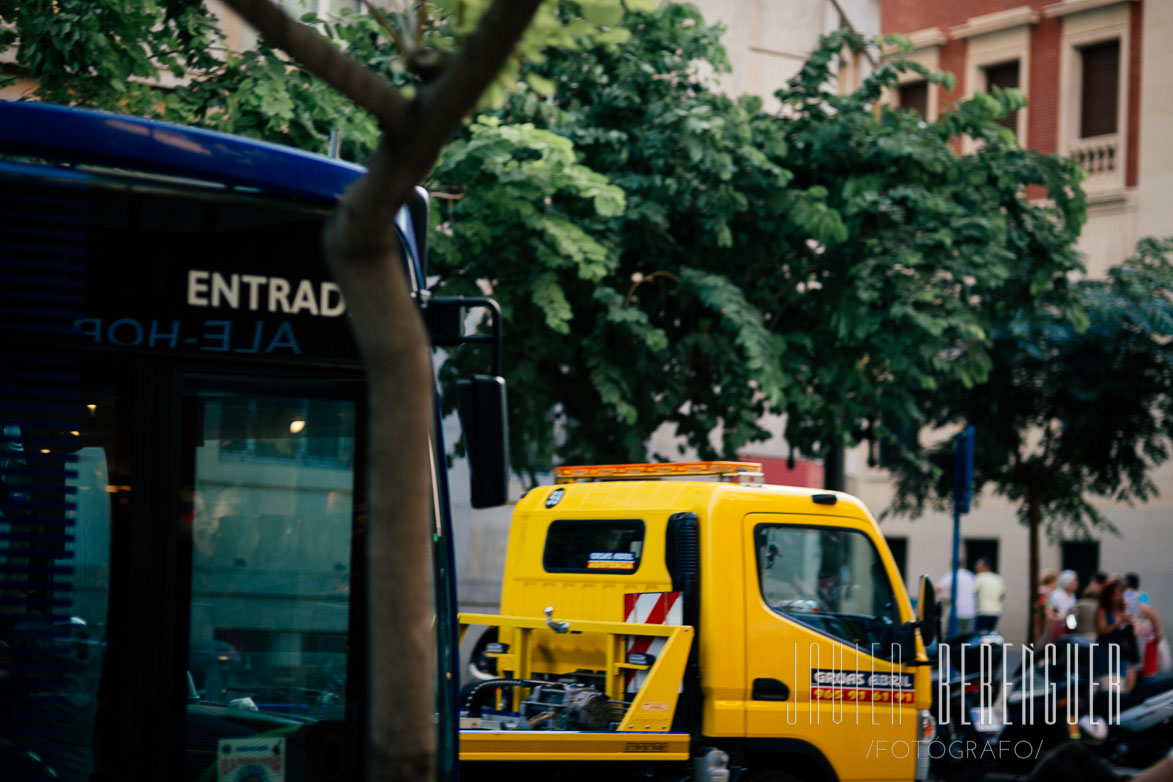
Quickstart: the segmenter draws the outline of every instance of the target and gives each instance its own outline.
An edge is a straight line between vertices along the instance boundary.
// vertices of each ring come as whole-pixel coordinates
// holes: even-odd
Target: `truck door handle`
[[[790,693],[789,687],[784,683],[776,679],[770,678],[754,678],[752,688],[752,699],[760,701],[785,701],[789,699]]]

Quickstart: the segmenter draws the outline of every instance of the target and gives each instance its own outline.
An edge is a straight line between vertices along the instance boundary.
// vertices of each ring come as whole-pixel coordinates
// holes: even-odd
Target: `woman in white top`
[[[1075,607],[1077,600],[1075,593],[1078,587],[1078,579],[1076,573],[1071,570],[1064,570],[1058,576],[1056,589],[1052,591],[1048,597],[1046,606],[1047,614],[1047,629],[1044,633],[1043,643],[1052,643],[1067,632],[1065,623],[1066,617]]]

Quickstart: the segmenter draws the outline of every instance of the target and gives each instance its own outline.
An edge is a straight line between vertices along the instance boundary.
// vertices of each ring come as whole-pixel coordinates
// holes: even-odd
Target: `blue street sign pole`
[[[954,484],[952,568],[950,610],[948,629],[948,637],[954,637],[958,634],[959,620],[957,613],[958,573],[960,566],[960,552],[961,540],[960,525],[961,515],[969,512],[971,503],[974,449],[974,426],[968,426],[955,437]]]
[[[956,611],[958,588],[958,574],[960,563],[960,514],[955,503],[954,509],[953,526],[952,565],[950,609],[948,628],[948,637],[952,638],[958,634],[959,626],[959,619]]]

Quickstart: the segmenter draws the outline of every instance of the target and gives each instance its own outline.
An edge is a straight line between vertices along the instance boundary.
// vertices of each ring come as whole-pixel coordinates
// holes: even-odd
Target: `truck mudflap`
[[[493,653],[503,678],[478,684],[462,704],[459,758],[466,761],[507,760],[688,760],[690,734],[671,730],[694,633],[691,626],[581,620],[553,621],[547,618],[470,614],[459,614],[461,639],[472,624],[494,627],[512,642],[499,644]],[[595,637],[598,659],[569,673],[553,656],[549,641],[572,634]],[[632,636],[662,638],[665,642],[656,655],[627,653],[627,639]],[[627,692],[630,671],[647,672],[636,693]]]
[[[463,730],[460,734],[460,760],[465,761],[631,761],[639,760],[674,761],[688,760],[690,756],[690,735],[686,733],[668,732],[647,733],[641,732],[512,731],[491,731]]]

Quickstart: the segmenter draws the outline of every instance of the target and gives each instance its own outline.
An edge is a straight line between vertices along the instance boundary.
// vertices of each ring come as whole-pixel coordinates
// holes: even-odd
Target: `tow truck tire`
[[[489,644],[498,640],[498,628],[491,627],[484,631],[474,645],[469,658],[468,677],[471,682],[477,682],[497,678],[497,667],[495,658],[487,657],[485,653]]]

